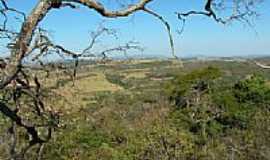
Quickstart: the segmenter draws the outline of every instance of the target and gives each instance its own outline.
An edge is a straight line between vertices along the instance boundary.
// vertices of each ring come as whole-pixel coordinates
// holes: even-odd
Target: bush
[[[217,68],[209,67],[201,70],[194,71],[188,74],[176,77],[174,81],[170,82],[167,86],[166,90],[170,101],[173,101],[174,106],[169,118],[175,127],[182,129],[185,129],[198,137],[198,144],[205,144],[209,137],[217,137],[226,134],[235,129],[240,130],[245,130],[250,128],[251,122],[254,116],[257,112],[260,112],[263,106],[269,106],[270,98],[270,88],[267,86],[266,81],[262,76],[254,75],[240,81],[234,84],[225,84],[221,77],[221,73]]]
[[[112,74],[106,73],[105,75],[107,80],[111,83],[118,85],[126,89],[128,89],[130,86],[129,85],[125,80],[125,76],[123,76],[119,74]]]
[[[266,85],[266,81],[262,76],[258,75],[252,75],[252,76],[246,79],[240,81],[234,85],[233,91],[235,96],[240,103],[250,103],[255,104],[257,103],[262,104],[269,103],[270,101],[270,87]]]
[[[170,101],[174,102],[177,106],[183,106],[187,105],[188,102],[187,97],[191,94],[195,92],[200,93],[208,90],[210,86],[213,82],[215,80],[221,76],[221,72],[218,68],[212,67],[211,66],[200,70],[196,70],[192,72],[185,75],[180,75],[176,77],[173,81],[168,83],[166,86],[165,92],[169,97]]]

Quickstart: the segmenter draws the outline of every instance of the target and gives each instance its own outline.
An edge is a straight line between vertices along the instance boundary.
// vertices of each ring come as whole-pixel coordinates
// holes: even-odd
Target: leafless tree
[[[98,28],[98,30],[91,35],[91,40],[88,46],[80,53],[73,52],[60,45],[53,43],[50,39],[47,31],[39,27],[40,23],[50,11],[55,9],[59,10],[65,7],[69,7],[77,10],[79,5],[86,6],[89,10],[93,10],[104,17],[111,18],[126,17],[140,11],[151,15],[159,20],[165,27],[168,32],[169,38],[169,43],[172,49],[172,53],[175,57],[174,45],[171,27],[164,17],[153,10],[148,6],[151,2],[159,0],[139,0],[128,2],[124,0],[116,1],[121,5],[118,10],[110,10],[106,8],[101,1],[95,0],[39,0],[36,5],[28,15],[16,9],[9,6],[7,0],[0,0],[0,13],[1,19],[0,34],[0,38],[9,42],[7,48],[9,51],[9,57],[0,61],[0,89],[3,94],[0,103],[0,112],[11,121],[11,126],[8,132],[11,136],[10,150],[10,155],[11,159],[23,159],[26,152],[34,146],[39,146],[37,153],[41,155],[43,144],[49,141],[55,128],[58,126],[59,118],[59,113],[50,108],[45,106],[44,101],[44,92],[38,74],[32,73],[30,68],[25,65],[24,61],[28,58],[35,62],[42,63],[40,59],[44,56],[52,52],[62,55],[69,56],[75,59],[73,77],[75,77],[79,58],[96,54],[102,55],[104,57],[110,52],[125,52],[130,49],[141,49],[135,42],[129,42],[123,45],[105,49],[97,53],[92,50],[98,37],[103,34],[113,35],[114,31],[103,26]],[[176,12],[177,18],[185,22],[187,17],[191,15],[202,15],[207,16],[222,24],[226,24],[234,20],[244,21],[250,25],[249,17],[258,16],[254,9],[261,0],[234,0],[230,1],[220,0],[205,0],[205,7],[203,11],[190,11],[186,13]],[[24,147],[19,149],[17,137],[18,132],[23,132],[29,136],[28,143],[23,145]],[[8,27],[10,14],[16,15],[16,18],[20,24],[20,30],[18,31]],[[229,10],[228,18],[223,18],[218,16],[217,12],[225,11]],[[41,69],[47,70],[45,66],[41,64]],[[25,115],[26,112],[31,114]],[[180,6],[182,2],[178,2]]]
[[[179,20],[183,21],[184,25],[185,24],[186,18],[193,15],[199,15],[206,16],[210,18],[211,18],[218,23],[224,24],[229,24],[233,22],[234,21],[239,21],[252,27],[254,26],[252,22],[252,19],[256,18],[260,15],[259,14],[256,10],[259,4],[263,2],[263,0],[234,0],[230,1],[222,0],[205,0],[204,10],[193,10],[186,12],[175,12],[175,13],[178,17]],[[220,14],[221,16],[218,15]]]

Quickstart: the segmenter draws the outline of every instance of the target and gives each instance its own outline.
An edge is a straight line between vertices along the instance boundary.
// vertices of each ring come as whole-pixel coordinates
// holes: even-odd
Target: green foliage
[[[175,104],[179,106],[184,105],[186,104],[185,100],[186,102],[185,96],[186,96],[195,90],[202,92],[209,89],[209,86],[213,81],[221,76],[221,72],[218,68],[212,67],[211,66],[206,68],[199,70],[192,71],[192,72],[185,75],[181,75],[177,77],[173,80],[173,82],[167,84],[166,88],[166,92],[169,96],[171,101],[175,102]]]
[[[212,94],[212,97],[214,102],[221,110],[220,116],[216,118],[217,121],[227,128],[238,127],[242,127],[242,129],[248,120],[249,115],[247,114],[249,109],[246,105],[240,104],[235,97],[230,89],[229,89],[218,92],[214,92],[214,94]]]
[[[217,89],[212,95],[213,100],[223,111],[219,118],[217,120],[221,123],[227,127],[232,128],[232,127],[247,128],[253,115],[264,107],[269,106],[270,95],[269,97],[270,89],[268,85],[267,87],[266,81],[262,76],[258,75],[253,75],[249,77],[238,82],[231,87],[227,87],[226,89]]]
[[[244,80],[242,80],[236,84],[235,83],[234,90],[233,89],[235,96],[239,102],[246,103],[251,103],[255,104],[258,103],[262,104],[269,103],[270,97],[270,87],[266,85],[266,80],[260,75],[252,75],[252,76]]]
[[[194,141],[198,146],[205,146],[210,139],[217,138],[223,136],[229,135],[235,131],[241,131],[243,132],[251,128],[251,126],[256,114],[269,105],[270,96],[269,95],[270,91],[265,79],[261,76],[257,75],[253,75],[248,78],[241,80],[234,84],[226,84],[222,79],[220,72],[211,68],[207,68],[200,70],[191,72],[191,73],[177,77],[175,81],[170,82],[168,90],[169,88],[169,99],[175,102],[173,109],[170,114],[169,119],[173,126],[182,130],[186,130],[195,136]],[[185,101],[181,103],[176,103],[180,100]],[[221,76],[221,80],[217,79]],[[201,87],[203,83],[205,87]]]
[[[81,158],[87,158],[87,159],[93,154],[96,149],[101,147],[105,144],[106,144],[110,143],[109,138],[105,133],[98,129],[96,129],[88,125],[84,125],[82,124],[78,126],[76,127],[78,128],[72,128],[64,129],[68,132],[64,132],[56,137],[50,145],[46,147],[45,153],[45,159],[71,159],[71,158],[76,156],[76,154],[81,156]],[[70,123],[71,127],[73,126]]]

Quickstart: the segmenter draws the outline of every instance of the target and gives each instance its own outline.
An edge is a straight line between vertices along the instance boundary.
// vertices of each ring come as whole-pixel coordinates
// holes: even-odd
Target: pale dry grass
[[[268,81],[267,80],[266,85],[270,87],[270,81]]]
[[[70,110],[79,109],[84,107],[90,102],[83,99],[88,99],[92,96],[94,96],[94,93],[102,91],[109,91],[113,92],[118,91],[123,89],[123,88],[115,84],[108,82],[104,74],[100,72],[94,72],[91,76],[82,75],[82,74],[77,76],[80,77],[84,77],[82,78],[78,78],[75,82],[75,86],[72,85],[72,81],[68,81],[67,83],[60,87],[51,91],[55,92],[58,95],[64,98],[55,98],[58,100],[54,100],[53,101],[54,97],[51,97],[51,101],[53,104],[59,106],[56,108],[60,108],[63,110]]]
[[[144,78],[146,77],[148,73],[150,73],[149,69],[130,69],[121,73],[123,75],[127,78]]]
[[[95,76],[84,78],[75,82],[76,85],[75,85],[74,89],[80,92],[84,92],[88,93],[90,92],[107,91],[115,91],[122,90],[123,88],[115,84],[108,82],[104,74],[96,71]],[[72,82],[68,82],[70,83],[66,86],[71,86],[72,84]]]

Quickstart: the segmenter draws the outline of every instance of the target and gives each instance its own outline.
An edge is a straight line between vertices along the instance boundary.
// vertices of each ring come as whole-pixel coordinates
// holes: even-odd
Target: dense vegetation
[[[147,61],[135,63],[115,63],[102,65],[86,66],[79,75],[74,87],[64,79],[60,82],[67,82],[55,87],[54,91],[65,96],[49,96],[47,102],[59,107],[61,125],[52,139],[44,148],[43,159],[54,159],[58,160],[73,159],[82,159],[127,160],[132,159],[145,160],[160,159],[164,160],[183,159],[191,160],[200,159],[234,159],[241,160],[256,159],[267,160],[270,156],[270,87],[269,82],[270,72],[259,68],[252,64],[244,62],[225,62],[221,61],[201,62],[187,62],[184,68],[180,68],[175,61]],[[8,129],[5,117],[1,117],[0,123],[1,127],[0,134],[4,136]],[[5,141],[1,139],[0,148],[0,159],[5,159]],[[27,158],[32,159],[30,151]],[[23,140],[23,133],[20,138]]]

